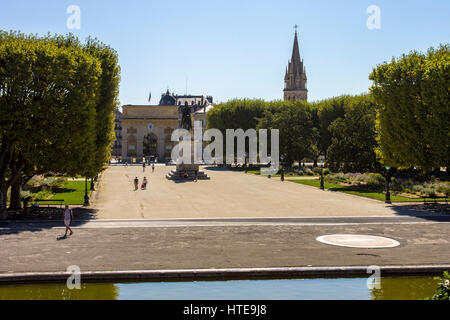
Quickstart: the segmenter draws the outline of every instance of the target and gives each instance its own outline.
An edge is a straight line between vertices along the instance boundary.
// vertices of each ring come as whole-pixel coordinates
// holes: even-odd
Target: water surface
[[[138,300],[276,300],[326,300],[330,299],[347,300],[413,300],[422,299],[432,296],[438,285],[436,280],[431,277],[421,277],[395,278],[383,277],[381,281],[381,289],[368,289],[367,284],[367,278],[310,279],[264,280],[214,281],[190,282],[153,282],[131,283],[86,283],[81,285],[81,290],[70,290],[63,284],[48,284],[14,285],[0,286],[0,300],[22,299],[29,300],[125,300],[133,299]]]

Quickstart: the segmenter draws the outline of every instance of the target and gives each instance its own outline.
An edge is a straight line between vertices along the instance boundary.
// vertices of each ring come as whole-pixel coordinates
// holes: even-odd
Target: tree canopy
[[[208,120],[208,128],[213,128],[221,130],[224,134],[226,129],[243,129],[244,131],[252,128],[255,129],[258,123],[258,118],[261,118],[267,106],[266,102],[262,100],[241,99],[234,99],[216,106],[207,114]]]
[[[313,109],[317,110],[318,114],[318,119],[317,128],[319,128],[320,133],[320,137],[318,146],[321,153],[326,154],[331,143],[332,136],[330,130],[329,132],[329,127],[336,119],[344,117],[345,113],[345,106],[349,104],[349,100],[351,99],[351,96],[340,96],[326,99],[312,103]]]
[[[306,157],[310,157],[317,148],[317,143],[319,136],[319,131],[314,125],[312,108],[306,102],[300,101],[276,101],[269,104],[263,116],[259,121],[258,126],[259,129],[278,129],[280,132],[280,155],[283,155],[285,162],[291,165],[295,161],[300,161]]]
[[[375,125],[376,105],[373,101],[372,97],[368,95],[363,95],[346,99],[348,100],[344,107],[344,115],[333,121],[329,127],[329,132],[331,139],[331,143],[328,148],[327,157],[327,162],[332,170],[348,172],[378,171],[380,166],[376,158],[375,148],[377,147],[376,138]]]
[[[15,32],[0,32],[0,178],[2,209],[6,207],[6,191],[11,185],[35,174],[51,171],[71,175],[82,174],[91,178],[101,170],[109,154],[113,136],[113,112],[117,104],[119,70],[116,52],[95,40],[90,40],[84,45],[72,36],[48,36],[40,38]]]
[[[290,165],[296,161],[301,161],[305,158],[312,159],[315,163],[321,154],[326,155],[330,149],[333,154],[333,164],[338,168],[348,170],[358,168],[366,170],[373,168],[375,161],[374,150],[376,143],[374,139],[375,113],[375,105],[368,95],[360,96],[342,96],[311,103],[303,101],[277,101],[267,102],[260,100],[240,100],[236,99],[216,106],[208,114],[208,127],[220,129],[224,134],[226,129],[236,129],[241,128],[245,130],[252,128],[261,129],[280,129],[280,153],[284,158],[286,163]],[[346,134],[352,134],[349,138],[345,137],[345,141],[341,141]],[[364,143],[358,147],[359,142]],[[360,158],[364,153],[364,159]]]
[[[379,154],[385,164],[398,167],[417,167],[427,170],[433,168],[448,167],[450,154],[450,101],[449,97],[450,79],[450,47],[446,44],[437,49],[431,48],[425,54],[414,52],[376,67],[370,75],[370,79],[374,81],[371,92],[379,106],[377,117],[376,129],[378,134]]]

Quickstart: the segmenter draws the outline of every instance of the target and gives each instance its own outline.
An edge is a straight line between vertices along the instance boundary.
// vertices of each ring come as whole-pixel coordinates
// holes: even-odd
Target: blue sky
[[[238,97],[259,98],[269,100],[282,99],[284,70],[291,55],[295,24],[299,25],[300,53],[306,65],[310,101],[345,94],[354,94],[366,92],[371,83],[367,76],[376,65],[412,50],[424,51],[431,46],[450,42],[450,0],[419,1],[415,0],[369,0],[323,1],[283,0],[276,1],[254,0],[145,1],[141,0],[116,1],[104,0],[86,1],[44,0],[36,1],[26,0],[2,1],[0,6],[0,29],[42,34],[49,32],[63,34],[72,32],[83,40],[90,35],[98,38],[118,51],[122,73],[120,104],[146,104],[150,90],[153,97],[152,103],[157,103],[162,92],[168,88],[176,93],[184,95],[188,82],[188,93],[213,95],[216,102]],[[81,9],[81,29],[68,31],[66,24],[69,15],[65,11],[69,5],[78,5]],[[365,11],[369,5],[377,5],[381,10],[381,30],[369,30],[365,24],[369,16]]]

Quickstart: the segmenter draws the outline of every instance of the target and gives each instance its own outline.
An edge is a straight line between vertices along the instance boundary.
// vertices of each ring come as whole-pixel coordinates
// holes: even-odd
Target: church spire
[[[291,62],[297,65],[300,65],[300,57],[298,41],[297,29],[296,28],[295,33],[294,43],[292,55]]]
[[[288,64],[287,73],[285,77],[285,85],[284,94],[285,100],[307,100],[307,94],[306,83],[307,79],[305,69],[303,62],[300,57],[300,54],[297,29],[299,27],[295,24],[295,31],[294,42],[291,60]]]

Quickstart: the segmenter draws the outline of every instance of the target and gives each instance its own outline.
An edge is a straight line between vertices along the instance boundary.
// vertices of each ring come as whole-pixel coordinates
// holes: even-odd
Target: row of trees
[[[50,171],[71,176],[80,175],[90,178],[96,176],[108,159],[114,136],[113,126],[114,111],[117,106],[120,71],[117,54],[114,50],[94,39],[88,39],[84,44],[71,35],[38,37],[25,35],[17,32],[0,32],[0,199],[2,216],[6,213],[7,191],[11,186],[11,208],[20,207],[20,187],[36,174],[42,174]]]
[[[375,104],[369,94],[360,96],[343,96],[312,103],[301,101],[280,101],[266,102],[259,100],[233,100],[216,107],[208,113],[208,127],[220,129],[223,133],[227,129],[278,129],[280,133],[280,152],[288,166],[307,157],[316,163],[320,155],[326,155],[329,163],[333,167],[345,167],[345,170],[360,170],[372,168],[377,165],[374,148],[375,144]]]
[[[448,167],[450,152],[450,102],[449,98],[450,58],[449,46],[442,46],[438,49],[431,49],[425,54],[413,53],[376,67],[370,76],[374,83],[369,94],[354,96],[343,96],[310,103],[299,101],[281,101],[265,102],[261,100],[233,100],[219,105],[208,113],[208,127],[222,130],[231,129],[267,128],[280,130],[280,153],[288,164],[307,158],[313,159],[316,163],[319,155],[324,155],[330,168],[350,172],[379,171],[386,166],[401,168],[417,167],[426,170],[433,168]]]

